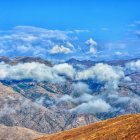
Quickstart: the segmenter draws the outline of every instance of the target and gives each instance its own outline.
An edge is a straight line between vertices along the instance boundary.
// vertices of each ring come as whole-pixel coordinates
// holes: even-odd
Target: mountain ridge
[[[3,62],[7,64],[14,65],[21,63],[28,63],[37,62],[41,64],[44,64],[48,66],[52,67],[52,65],[50,61],[43,59],[40,57],[33,57],[29,56],[23,57],[25,56],[19,57],[11,58],[4,56],[0,56],[0,62]]]
[[[109,119],[95,123],[90,124],[86,126],[83,126],[69,130],[46,136],[46,137],[44,136],[41,138],[35,140],[139,140],[140,138],[140,114],[132,114],[130,115],[125,115],[114,118]]]

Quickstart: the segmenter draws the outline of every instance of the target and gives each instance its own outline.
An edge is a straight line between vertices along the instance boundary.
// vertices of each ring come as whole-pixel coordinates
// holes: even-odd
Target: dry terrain
[[[42,136],[42,134],[29,129],[15,126],[13,127],[3,126],[5,125],[0,124],[0,140],[29,140],[37,138]]]
[[[36,140],[140,140],[140,114],[135,114],[133,115],[126,115],[111,119],[106,120],[101,122],[94,123],[87,126],[84,126],[70,130],[69,130],[44,137],[40,138]]]

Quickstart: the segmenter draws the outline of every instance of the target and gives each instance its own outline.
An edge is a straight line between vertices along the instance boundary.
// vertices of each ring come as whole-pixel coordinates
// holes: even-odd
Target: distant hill
[[[131,115],[126,115],[111,119],[95,123],[85,126],[84,126],[70,130],[58,133],[37,139],[38,140],[140,140],[140,114],[135,114]]]
[[[27,63],[36,62],[47,65],[48,66],[52,66],[51,62],[48,61],[39,57],[28,57],[30,56],[24,57],[16,57],[12,59],[9,58],[4,56],[1,56],[0,58],[0,62],[4,62],[8,64],[15,65],[19,63]]]
[[[116,65],[124,66],[127,62],[139,60],[139,58],[122,60],[115,60],[105,61],[101,61],[87,60],[78,60],[74,58],[72,58],[66,61],[66,63],[73,65],[80,65],[78,64],[82,65],[89,66],[87,67],[93,66],[97,63],[105,63],[111,65],[118,66]]]

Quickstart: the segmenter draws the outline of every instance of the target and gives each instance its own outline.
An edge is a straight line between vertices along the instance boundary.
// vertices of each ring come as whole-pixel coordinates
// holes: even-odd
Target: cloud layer
[[[126,70],[126,68],[129,69],[135,68],[134,70],[139,68],[139,60],[133,62],[127,63],[125,68],[120,67],[116,66],[112,66],[107,64],[102,63],[98,63],[91,67],[84,70],[76,70],[72,65],[65,63],[55,65],[51,67],[36,62],[28,63],[22,63],[15,65],[11,65],[3,63],[0,63],[0,80],[16,80],[31,79],[39,82],[41,81],[45,81],[55,83],[65,83],[69,78],[70,85],[69,85],[72,90],[70,93],[66,93],[66,95],[62,96],[62,98],[57,100],[57,102],[71,102],[75,105],[69,110],[72,111],[70,112],[83,114],[86,113],[96,114],[119,111],[120,113],[124,111],[125,104],[126,105],[127,105],[128,110],[130,110],[129,106],[133,106],[131,107],[136,109],[140,106],[139,101],[140,100],[137,95],[130,93],[133,91],[129,91],[127,97],[118,90],[120,90],[119,85],[120,87],[121,83],[125,81],[126,84],[132,81],[131,80],[130,78],[124,74]],[[103,85],[102,86],[102,88],[97,92],[93,92],[92,87],[95,87],[94,83]],[[38,101],[38,102],[42,102],[42,99]],[[92,84],[92,86],[88,85]]]
[[[80,40],[79,35],[84,33],[88,31],[86,30],[74,30],[70,31],[54,30],[50,30],[42,28],[35,27],[29,26],[19,26],[7,31],[1,31],[0,34],[0,55],[5,56],[13,57],[20,56],[38,56],[43,58],[52,59],[62,59],[69,58],[76,55],[78,53],[80,58],[80,55],[84,52],[82,52],[84,44],[84,43],[85,42]]]
[[[105,82],[107,87],[109,88],[109,87],[113,88],[117,88],[118,83],[121,78],[124,78],[124,73],[120,68],[109,66],[111,65],[100,63],[99,63],[94,66],[88,69],[78,73],[76,78],[79,80],[85,80],[90,78],[95,79],[96,79],[101,82]]]

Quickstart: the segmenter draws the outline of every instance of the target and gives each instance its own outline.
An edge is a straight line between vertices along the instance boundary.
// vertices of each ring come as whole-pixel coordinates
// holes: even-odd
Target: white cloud
[[[17,32],[24,33],[20,35],[30,35],[30,39],[32,35],[34,39],[34,37],[36,37],[40,36],[42,38],[47,38],[49,39],[54,38],[60,40],[66,40],[68,39],[67,32],[59,30],[49,30],[44,28],[40,28],[31,26],[17,26],[13,29]],[[36,36],[33,36],[34,35]]]
[[[89,53],[96,54],[97,51],[96,48],[90,47]]]
[[[56,73],[68,76],[68,77],[73,79],[76,73],[75,69],[70,65],[66,63],[62,63],[64,64],[59,64],[54,66],[53,68]]]
[[[62,53],[67,54],[72,52],[72,50],[70,50],[70,49],[65,47],[62,45],[55,45],[50,51],[51,54],[55,54]]]
[[[73,98],[73,102],[78,103],[79,104],[80,102],[80,104],[84,102],[88,102],[92,100],[93,102],[93,100],[97,100],[98,99],[94,97],[94,96],[87,93],[82,92],[84,93],[81,92],[80,96],[76,98]]]
[[[91,38],[85,42],[86,44],[87,45],[91,47],[93,47],[97,46],[97,42],[95,41]]]
[[[44,64],[42,64],[37,62],[33,62],[31,63],[20,63],[16,65],[11,65],[3,63],[0,63],[0,80],[17,80],[28,79],[32,79],[37,81],[41,81],[58,82],[63,82],[65,81],[65,77],[68,77],[74,79],[76,72],[74,68],[70,65],[66,63],[62,64],[55,65],[52,67],[47,66]]]
[[[59,55],[59,59],[67,59],[71,57],[74,53],[80,54],[77,57],[81,58],[82,56],[84,42],[81,41],[79,37],[79,33],[85,33],[89,31],[87,30],[75,30],[69,31],[55,30],[51,30],[43,28],[34,27],[30,26],[18,26],[9,30],[5,31],[1,31],[0,38],[0,48],[2,55],[9,56],[9,57],[24,56],[29,56],[42,57],[44,58],[56,60],[58,57],[58,55],[53,55],[56,54],[66,54],[64,55]],[[90,53],[94,53],[96,45],[98,44],[93,41],[93,39],[89,39],[88,43],[87,41],[88,48],[93,47],[94,49],[91,48]],[[89,50],[85,50],[85,51],[89,53]]]
[[[83,103],[76,107],[70,110],[73,112],[77,112],[81,114],[89,113],[93,114],[106,112],[110,111],[108,110],[111,109],[111,106],[103,100],[101,99],[97,99],[97,100],[86,102],[88,103]]]
[[[88,85],[82,82],[77,82],[79,83],[74,83],[73,86],[73,94],[77,96],[80,95],[84,94],[85,93],[89,93],[92,91],[90,90]]]
[[[74,51],[74,47],[72,38],[67,31],[55,30],[51,30],[29,26],[17,26],[11,30],[4,32],[1,33],[0,38],[0,50],[2,50],[3,55],[14,57],[18,55],[19,56],[27,55],[34,56],[38,56],[43,57],[50,56],[49,50],[53,49],[52,50],[52,54],[59,53],[63,53],[67,54],[72,52],[73,49]],[[62,44],[58,47],[57,43]],[[53,47],[55,48],[52,49],[52,46]]]
[[[135,71],[140,70],[140,60],[136,60],[138,61],[133,61],[126,64],[126,68],[130,70]]]
[[[89,45],[89,52],[87,53],[96,54],[97,50],[96,45],[97,47],[97,42],[95,41],[91,38],[85,42],[88,47]]]
[[[77,80],[83,80],[81,79],[85,80],[91,78],[96,79],[101,82],[105,82],[107,87],[110,88],[108,87],[113,88],[117,88],[118,86],[119,80],[122,78],[124,78],[124,73],[121,69],[112,67],[112,66],[106,64],[100,63],[99,63],[94,66],[88,69],[81,72],[78,72],[77,76],[76,77]]]
[[[42,81],[59,82],[63,82],[65,79],[59,76],[57,72],[56,74],[56,71],[51,67],[46,66],[46,65],[34,62],[30,63],[26,63],[22,64],[12,65],[1,63],[0,64],[0,79],[3,80],[10,80],[10,79],[14,80],[31,79],[38,81]]]
[[[69,47],[74,48],[74,46],[71,42],[67,42],[66,45]]]
[[[111,88],[116,89],[118,86],[120,80],[122,79],[126,80],[124,78],[124,73],[121,68],[117,67],[113,67],[109,65],[105,64],[99,63],[92,67],[85,70],[79,72],[74,69],[73,66],[66,63],[55,65],[53,67],[49,67],[43,64],[32,62],[33,63],[28,63],[13,65],[6,64],[4,63],[0,63],[0,79],[3,80],[12,79],[16,80],[27,79],[31,79],[35,80],[40,81],[60,82],[65,80],[65,77],[68,77],[72,79],[73,80],[78,80],[79,82],[73,84],[73,90],[77,95],[83,93],[89,93],[91,92],[87,84],[80,82],[80,80],[86,80],[90,78],[91,78],[98,81],[97,82],[105,83],[105,87],[107,88]]]

